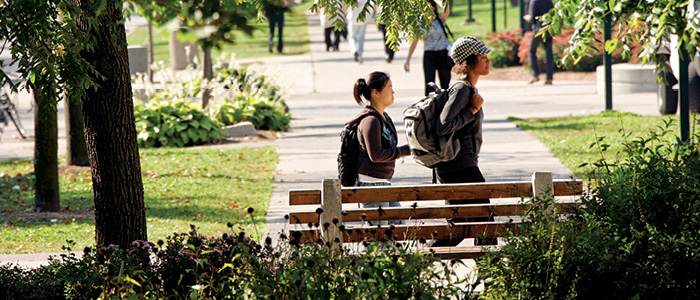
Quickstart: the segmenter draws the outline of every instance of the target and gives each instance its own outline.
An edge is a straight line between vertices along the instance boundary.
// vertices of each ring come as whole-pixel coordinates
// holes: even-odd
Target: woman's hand
[[[406,61],[404,65],[404,70],[407,72],[411,71],[410,70],[410,61]]]
[[[474,115],[475,114],[480,110],[480,109],[484,102],[484,100],[482,96],[480,94],[476,93],[472,96],[471,103],[471,105],[470,109]]]

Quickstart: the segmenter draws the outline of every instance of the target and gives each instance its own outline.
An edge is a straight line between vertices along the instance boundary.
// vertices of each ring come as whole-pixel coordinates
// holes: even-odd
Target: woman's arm
[[[371,161],[377,163],[393,161],[403,156],[410,155],[410,151],[407,145],[390,148],[382,148],[382,128],[383,130],[382,122],[379,118],[372,116],[363,118],[358,127],[358,136],[360,139],[361,144],[365,145],[369,157]]]
[[[440,13],[440,17],[443,21],[444,22],[448,17],[450,13],[450,9],[451,8],[447,7],[443,10],[445,11],[441,14]]]
[[[460,129],[471,122],[475,119],[475,115],[478,111],[481,105],[474,107],[471,100],[472,94],[472,88],[464,84],[461,88],[449,90],[449,94],[447,102],[441,112],[439,121],[436,127],[436,133],[440,136],[448,135]],[[482,97],[475,93],[474,97]]]
[[[415,39],[411,44],[406,61],[404,65],[404,70],[408,72],[409,70],[410,72],[410,60],[417,46],[418,40],[419,39]]]

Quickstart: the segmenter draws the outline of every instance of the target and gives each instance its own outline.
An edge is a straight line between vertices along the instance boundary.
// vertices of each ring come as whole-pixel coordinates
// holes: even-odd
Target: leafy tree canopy
[[[377,23],[386,24],[387,36],[387,41],[395,50],[401,42],[399,34],[404,33],[408,40],[420,39],[425,35],[432,25],[428,20],[434,17],[429,3],[424,0],[368,0],[365,4],[362,12],[358,18],[361,21],[371,18],[375,7],[381,7],[381,11],[376,16]],[[346,13],[345,8],[358,6],[358,0],[317,0],[311,9],[315,12],[322,11],[333,20],[334,26],[338,29],[342,28],[345,20]],[[445,0],[443,6],[448,7],[452,6],[453,0]]]
[[[225,43],[234,43],[232,31],[239,30],[247,34],[252,34],[253,26],[247,21],[259,16],[263,6],[262,1],[252,0],[133,0],[128,3],[130,10],[142,15],[155,24],[166,25],[169,30],[179,30],[179,37],[188,41],[198,42],[204,48],[219,48]]]
[[[92,51],[93,38],[89,33],[77,29],[76,20],[80,18],[97,27],[97,16],[101,15],[104,7],[104,1],[81,7],[70,1],[60,0],[8,0],[0,2],[0,36],[2,53],[11,52],[11,61],[0,70],[0,85],[10,85],[14,90],[28,88],[28,84],[42,87],[48,99],[60,99],[64,94],[58,91],[67,91],[72,98],[79,99],[87,88],[96,88],[95,80],[101,77],[91,65],[80,56],[79,51]],[[11,67],[25,82],[19,85],[14,84],[8,71]],[[46,103],[55,107],[55,103]]]
[[[587,49],[593,48],[593,42],[598,41],[596,35],[602,32],[605,19],[608,16],[618,35],[605,43],[605,50],[609,53],[621,49],[624,55],[630,55],[628,40],[637,39],[645,45],[644,49],[638,54],[644,63],[655,62],[656,54],[676,50],[674,49],[664,49],[670,41],[670,35],[678,35],[678,48],[688,51],[690,57],[694,56],[700,43],[700,17],[695,9],[696,0],[604,0],[560,0],[552,11],[543,17],[544,22],[549,24],[547,30],[554,35],[559,34],[564,27],[573,27],[575,31],[570,41],[570,46],[562,60],[565,61],[569,59],[578,60],[583,56]],[[667,67],[666,60],[659,60],[658,68]]]

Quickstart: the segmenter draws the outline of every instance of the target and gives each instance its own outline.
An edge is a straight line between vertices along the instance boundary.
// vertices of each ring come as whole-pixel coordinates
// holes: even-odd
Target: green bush
[[[668,127],[645,137],[626,143],[623,158],[617,162],[603,160],[596,162],[590,185],[592,193],[581,198],[581,206],[564,220],[556,218],[546,210],[555,206],[552,199],[532,199],[533,208],[526,213],[526,220],[517,231],[511,232],[501,252],[481,261],[479,270],[488,280],[487,299],[699,299],[700,294],[700,207],[700,148],[697,143],[674,145],[663,140],[669,134]],[[603,149],[607,146],[601,142],[597,145]]]
[[[255,128],[276,131],[289,131],[291,115],[285,111],[285,107],[279,102],[273,102],[253,96],[246,95],[242,95],[231,99],[225,99],[212,104],[210,111],[212,116],[217,120],[225,125],[232,125],[240,122],[247,121],[251,122]]]
[[[522,32],[521,28],[516,30],[499,32],[488,35],[485,40],[487,45],[492,51],[489,55],[489,59],[491,60],[491,66],[499,68],[504,67],[517,66],[521,64],[518,55],[518,51],[522,38]]]
[[[176,100],[165,101],[153,98],[149,103],[136,102],[135,107],[136,126],[138,134],[138,142],[140,147],[179,147],[206,144],[221,139],[221,124],[204,113],[199,105],[188,101]]]
[[[216,80],[224,85],[227,89],[231,89],[239,94],[253,95],[277,104],[283,107],[285,112],[289,112],[289,108],[284,100],[284,93],[281,87],[274,82],[274,78],[266,75],[256,73],[247,68],[236,68],[232,69],[221,69],[216,71]]]
[[[293,245],[282,235],[282,244],[272,247],[272,240],[268,237],[264,244],[259,244],[244,234],[224,234],[219,237],[207,237],[200,234],[193,228],[189,233],[176,234],[156,244],[145,241],[135,241],[128,249],[122,250],[112,247],[103,247],[95,251],[87,247],[79,260],[58,261],[34,270],[11,268],[0,269],[0,295],[7,299],[23,299],[27,292],[37,288],[37,282],[44,282],[53,288],[41,290],[42,299],[175,299],[473,299],[473,286],[460,281],[452,270],[459,260],[441,264],[439,259],[415,252],[408,247],[390,243],[364,243],[365,250],[353,254],[347,249],[330,250],[326,246],[315,244]],[[33,281],[23,279],[35,273]],[[72,277],[53,275],[73,273]]]

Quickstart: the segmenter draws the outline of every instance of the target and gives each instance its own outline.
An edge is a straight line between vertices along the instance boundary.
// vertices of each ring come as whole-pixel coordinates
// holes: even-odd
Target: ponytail
[[[371,73],[370,73],[367,81],[363,78],[359,78],[356,82],[353,89],[353,95],[356,101],[359,105],[363,105],[365,101],[369,102],[371,98],[372,92],[374,90],[382,91],[387,84],[390,78],[387,74],[383,72],[376,71]]]
[[[363,78],[359,78],[356,82],[354,86],[353,93],[355,100],[359,105],[363,105],[363,101],[361,97],[363,97],[368,102],[371,98],[371,94],[372,90],[368,85],[365,79]]]

